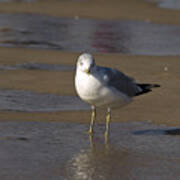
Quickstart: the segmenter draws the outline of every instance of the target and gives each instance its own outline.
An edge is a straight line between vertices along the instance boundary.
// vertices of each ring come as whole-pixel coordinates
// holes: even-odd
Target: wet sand
[[[69,52],[85,52],[87,51],[93,53],[119,53],[131,55],[157,55],[161,56],[170,55],[180,55],[179,47],[180,43],[179,35],[180,27],[176,25],[158,24],[144,21],[116,20],[85,19],[80,19],[56,17],[36,14],[0,14],[0,46],[5,47],[37,48],[38,49],[50,49]]]
[[[140,82],[145,83],[156,83],[162,87],[155,89],[150,93],[134,98],[133,102],[127,106],[117,110],[113,111],[111,131],[109,143],[104,143],[104,119],[105,113],[98,110],[97,123],[95,127],[95,135],[93,139],[88,137],[87,132],[90,119],[90,111],[82,108],[76,109],[52,111],[51,110],[35,112],[13,110],[21,98],[21,94],[19,94],[20,99],[13,99],[13,92],[24,92],[23,103],[30,95],[35,94],[34,98],[39,95],[43,97],[48,94],[59,97],[64,97],[77,96],[74,87],[74,68],[76,60],[81,52],[71,52],[65,51],[35,48],[0,47],[0,95],[3,96],[2,92],[11,92],[7,97],[12,103],[8,110],[0,110],[0,139],[1,143],[0,158],[0,179],[74,179],[112,179],[116,180],[120,177],[123,179],[142,179],[146,178],[153,179],[176,179],[179,175],[180,160],[179,147],[180,123],[179,119],[180,115],[179,106],[180,98],[179,93],[180,85],[180,73],[179,69],[180,63],[180,56],[165,56],[133,55],[117,53],[94,53],[97,63],[106,66],[114,67],[135,78]],[[60,17],[104,19],[113,20],[124,20],[143,21],[164,24],[168,24],[179,25],[180,11],[176,10],[162,9],[158,8],[156,4],[146,2],[141,0],[113,1],[104,0],[88,1],[62,1],[38,0],[40,1],[29,3],[22,2],[0,3],[0,13],[30,13]],[[45,64],[47,68],[28,68],[24,66],[24,62],[26,65],[39,64]],[[51,65],[67,67],[65,70],[57,69]],[[10,31],[8,29],[1,27],[1,30]],[[47,108],[48,104],[42,104]]]
[[[97,60],[97,64],[102,64],[100,65],[115,67],[121,70],[130,76],[135,77],[140,82],[156,83],[161,85],[161,87],[154,90],[150,93],[142,96],[136,97],[132,103],[125,107],[116,111],[112,121],[118,122],[135,121],[149,121],[157,124],[180,125],[179,120],[179,89],[178,85],[180,80],[179,63],[179,57],[167,57],[145,56],[132,56],[116,54],[94,54]],[[0,80],[1,82],[1,89],[10,89],[34,91],[40,93],[53,93],[59,95],[76,95],[74,87],[74,71],[69,71],[65,72],[57,71],[33,70],[5,70],[1,72]],[[0,65],[12,65],[30,62],[31,63],[44,63],[70,65],[74,65],[79,54],[80,53],[70,53],[47,50],[39,50],[7,48],[0,48]],[[83,117],[84,112],[74,112],[40,113],[35,113],[29,117],[30,114],[18,112],[2,112],[1,115],[2,116],[1,120],[6,119],[13,119],[11,118],[24,120],[29,119],[37,120],[41,119],[46,120],[56,120],[72,122],[89,122],[89,118],[85,118]],[[102,117],[100,122],[104,121]]]
[[[30,13],[45,14],[54,16],[65,17],[85,18],[112,19],[122,19],[137,20],[150,21],[159,23],[176,24],[180,24],[179,20],[180,12],[178,11],[167,9],[159,9],[155,3],[146,2],[142,0],[112,0],[113,1],[103,0],[90,1],[82,0],[77,1],[69,0],[65,1],[65,0],[60,1],[54,0],[38,0],[38,1],[30,3],[25,2],[21,2],[1,3],[0,10],[1,13]]]
[[[80,180],[99,179],[111,179],[115,180],[119,179],[143,179],[146,177],[150,179],[176,179],[180,174],[178,165],[180,160],[179,157],[179,137],[168,134],[168,132],[177,131],[166,127],[157,127],[150,124],[138,123],[120,123],[122,124],[113,123],[112,128],[114,132],[111,136],[111,143],[105,145],[102,135],[103,129],[101,126],[96,126],[97,132],[99,132],[95,137],[88,140],[88,135],[84,133],[87,129],[86,124],[72,123],[46,122],[37,122],[31,121],[29,122],[0,122],[0,132],[1,152],[0,157],[1,161],[0,166],[1,170],[0,174],[0,178],[9,180],[10,179],[49,179],[72,180],[76,179]]]

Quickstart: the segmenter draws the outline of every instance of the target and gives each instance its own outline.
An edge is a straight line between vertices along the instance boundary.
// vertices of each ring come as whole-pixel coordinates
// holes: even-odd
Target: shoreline
[[[120,70],[126,74],[135,78],[141,83],[156,83],[161,85],[161,87],[153,90],[152,92],[146,95],[135,98],[134,102],[121,109],[117,110],[118,116],[113,116],[113,122],[123,122],[138,121],[151,122],[157,124],[164,124],[172,126],[180,126],[179,116],[180,118],[179,105],[180,99],[179,95],[180,83],[180,73],[179,69],[180,63],[180,56],[155,56],[133,55],[127,55],[115,53],[104,54],[98,53],[94,53],[97,63],[106,66],[114,67]],[[176,17],[180,17],[180,11],[174,10],[162,9],[158,8],[155,4],[146,2],[142,0],[131,0],[123,1],[113,0],[114,1],[103,0],[89,1],[81,2],[47,0],[29,3],[19,2],[0,3],[0,13],[37,13],[42,15],[46,15],[59,17],[84,18],[88,18],[112,20],[125,20],[148,21],[155,23],[180,25],[180,20]],[[65,72],[59,71],[33,70],[27,70],[21,69],[19,70],[2,70],[0,78],[1,85],[0,86],[1,89],[23,90],[34,91],[40,93],[51,93],[63,95],[76,95],[74,88],[74,71]],[[72,52],[66,52],[55,50],[49,50],[21,48],[10,48],[0,47],[0,65],[14,65],[24,63],[44,63],[68,65],[75,65],[76,60],[80,53]],[[45,120],[50,121],[52,120],[72,122],[85,122],[89,123],[90,119],[90,111],[82,111],[47,113],[34,113],[12,112],[1,111],[0,116],[2,120]],[[103,117],[99,122],[104,122]],[[59,78],[64,76],[63,80]]]
[[[80,18],[101,19],[112,20],[127,20],[146,21],[154,23],[167,24],[175,24],[179,25],[180,23],[178,18],[180,15],[180,10],[163,9],[159,8],[156,4],[151,2],[147,2],[143,0],[132,0],[122,1],[114,0],[110,2],[108,0],[104,0],[88,1],[82,2],[74,1],[76,2],[68,1],[63,1],[59,2],[55,0],[49,1],[51,0],[44,0],[46,1],[28,2],[8,2],[10,3],[5,2],[0,3],[0,13],[25,13],[46,15],[60,17],[69,17],[77,19]],[[69,9],[67,12],[67,8]],[[131,6],[128,5],[131,4]]]
[[[179,90],[180,75],[179,68],[180,65],[179,56],[174,57],[138,56],[115,54],[94,54],[96,61],[96,63],[104,66],[108,66],[117,68],[126,74],[135,78],[141,83],[153,83],[160,84],[160,88],[153,89],[153,91],[145,95],[134,98],[133,102],[123,108],[114,111],[114,113],[119,115],[113,115],[113,122],[127,122],[136,121],[151,122],[155,124],[163,124],[173,126],[180,126],[179,115],[180,117],[179,108],[179,101],[180,103]],[[74,80],[73,71],[64,72],[58,71],[34,70],[3,70],[0,77],[1,89],[25,90],[38,92],[39,93],[51,93],[59,95],[76,95],[74,88]],[[79,53],[71,53],[52,50],[22,49],[24,48],[0,48],[0,64],[7,65],[12,64],[10,65],[28,62],[57,64],[68,65],[75,65],[76,60]],[[72,111],[41,113],[11,112],[1,111],[0,116],[2,120],[29,120],[52,121],[89,123],[90,119],[90,111]],[[104,122],[104,118],[100,118],[98,122]],[[64,78],[60,80],[61,75]]]

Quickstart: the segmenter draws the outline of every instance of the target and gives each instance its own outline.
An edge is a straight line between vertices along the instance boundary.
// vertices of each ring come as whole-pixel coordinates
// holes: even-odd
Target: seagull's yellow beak
[[[88,68],[88,70],[87,68],[85,72],[89,75],[90,75],[90,68]]]

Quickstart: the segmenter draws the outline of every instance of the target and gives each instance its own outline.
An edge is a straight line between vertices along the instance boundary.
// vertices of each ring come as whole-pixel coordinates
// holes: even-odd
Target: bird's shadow
[[[144,130],[134,131],[133,134],[136,135],[180,135],[180,128],[173,128],[169,129],[150,129]]]

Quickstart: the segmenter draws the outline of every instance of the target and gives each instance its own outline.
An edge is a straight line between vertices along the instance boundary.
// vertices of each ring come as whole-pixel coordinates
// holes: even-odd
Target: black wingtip
[[[137,84],[140,88],[144,89],[148,89],[160,87],[160,85],[158,84]]]
[[[137,93],[136,92],[136,96],[138,96],[152,91],[152,88],[157,88],[161,86],[158,84],[136,84],[143,90]]]
[[[156,88],[161,86],[158,84],[152,84],[152,88]]]

